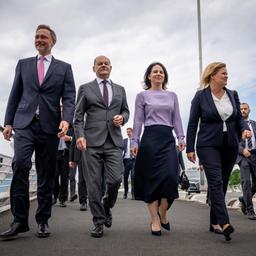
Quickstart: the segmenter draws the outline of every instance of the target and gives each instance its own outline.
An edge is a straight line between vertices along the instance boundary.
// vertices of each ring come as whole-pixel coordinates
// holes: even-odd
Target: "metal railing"
[[[9,156],[5,156],[7,155],[0,154],[0,205],[0,212],[4,211],[10,208],[10,187],[13,175],[11,163],[12,163],[12,158]],[[33,162],[32,168],[30,171],[29,179],[30,183],[30,187],[29,189],[30,193],[30,197],[31,199],[35,197],[36,196],[37,186],[37,179],[35,167]]]

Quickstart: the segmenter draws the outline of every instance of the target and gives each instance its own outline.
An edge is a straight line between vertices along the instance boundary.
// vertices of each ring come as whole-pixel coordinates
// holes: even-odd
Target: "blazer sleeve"
[[[187,136],[186,134],[187,142],[187,146],[186,151],[187,153],[191,152],[195,152],[195,144],[196,136],[199,120],[201,116],[200,96],[201,91],[198,91],[194,97],[191,103],[190,113],[188,125],[187,130]]]
[[[75,102],[76,92],[74,80],[72,71],[71,66],[72,65],[68,64],[64,80],[64,84],[62,97],[63,111],[63,120],[67,121],[68,123],[72,125],[73,121],[75,106]]]
[[[17,110],[20,99],[22,95],[23,90],[23,86],[21,74],[21,61],[19,60],[16,67],[14,80],[13,84],[9,97],[8,101],[5,115],[4,126],[9,125],[13,126],[14,117]]]
[[[79,88],[77,99],[75,112],[74,119],[74,130],[75,136],[77,139],[81,137],[85,137],[84,130],[84,118],[85,110],[86,98],[84,92],[85,89],[84,88],[82,84]]]
[[[240,102],[239,97],[237,91],[233,91],[233,93],[235,101],[237,112],[237,114],[236,121],[239,134],[239,138],[241,141],[241,133],[245,130],[250,130],[249,126],[248,125],[243,118],[240,110]]]
[[[123,126],[126,122],[127,124],[127,122],[129,118],[129,109],[127,101],[126,93],[124,88],[122,86],[123,94],[123,99],[121,109],[121,113],[120,113],[123,117],[123,124],[122,124]]]

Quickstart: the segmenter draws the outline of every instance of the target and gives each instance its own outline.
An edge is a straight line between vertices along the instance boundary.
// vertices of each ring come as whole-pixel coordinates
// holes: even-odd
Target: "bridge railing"
[[[10,208],[10,187],[13,175],[11,163],[12,161],[12,157],[1,154],[0,155],[0,212],[4,211]],[[37,178],[34,163],[33,163],[29,178],[30,182],[30,189],[29,187],[30,194],[30,198],[32,199],[36,196],[37,186]]]

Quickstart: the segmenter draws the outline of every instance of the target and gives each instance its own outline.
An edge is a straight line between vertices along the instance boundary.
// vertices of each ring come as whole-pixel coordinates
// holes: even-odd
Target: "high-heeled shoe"
[[[170,231],[170,223],[169,222],[165,224],[165,223],[162,222],[161,217],[159,211],[158,214],[160,221],[162,227],[167,230]]]
[[[151,230],[151,234],[155,236],[161,236],[161,230],[154,231],[152,228],[152,222],[150,225]]]
[[[213,224],[210,224],[209,229],[209,231],[214,233],[217,234],[221,234],[222,236],[223,232],[223,231],[217,228],[215,228],[211,225]]]
[[[235,230],[233,226],[231,225],[230,224],[227,228],[223,229],[223,233],[226,241],[230,241],[231,239],[230,234],[234,232]]]

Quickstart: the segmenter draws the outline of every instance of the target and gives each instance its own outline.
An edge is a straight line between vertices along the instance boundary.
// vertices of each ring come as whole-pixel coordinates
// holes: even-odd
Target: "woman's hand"
[[[182,142],[178,143],[178,145],[179,151],[183,151],[185,149],[186,145],[184,142]]]
[[[195,152],[190,152],[186,154],[188,155],[187,156],[188,160],[194,163],[195,163],[196,159],[196,155]]]
[[[131,149],[131,153],[135,158],[137,156],[138,152],[138,147],[132,147]]]

